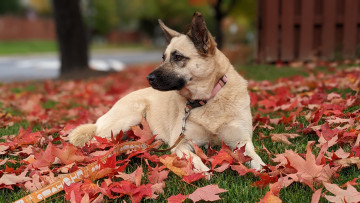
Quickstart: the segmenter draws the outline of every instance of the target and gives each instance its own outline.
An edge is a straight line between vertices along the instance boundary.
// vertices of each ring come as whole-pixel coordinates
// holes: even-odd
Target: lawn
[[[337,68],[322,67],[311,71],[300,68],[265,66],[242,66],[237,69],[249,80],[254,130],[254,143],[257,151],[267,165],[264,171],[260,173],[244,167],[245,158],[231,156],[225,145],[207,149],[201,148],[205,155],[204,160],[209,167],[215,168],[209,180],[191,170],[191,165],[186,161],[177,159],[169,153],[140,152],[108,158],[99,175],[105,176],[97,180],[80,182],[65,188],[65,192],[61,192],[47,200],[54,202],[62,202],[66,200],[84,200],[104,199],[111,202],[134,201],[152,202],[181,201],[190,202],[197,194],[200,199],[216,200],[216,190],[221,198],[218,202],[312,202],[344,202],[359,201],[360,160],[359,134],[360,130],[360,101],[359,97],[360,81],[360,68],[355,67]],[[82,123],[93,122],[113,105],[117,99],[134,90],[147,86],[145,77],[154,67],[144,66],[113,75],[87,80],[54,81],[0,84],[0,135],[3,142],[0,146],[1,159],[0,164],[0,202],[14,201],[53,181],[54,176],[74,171],[98,159],[99,155],[111,149],[114,144],[100,139],[83,148],[76,148],[67,143],[67,136],[70,130]],[[135,131],[133,137],[142,136],[147,133],[144,123],[141,133]],[[240,148],[236,153],[243,154]]]
[[[55,41],[35,40],[32,40],[28,41],[0,41],[0,55],[7,55],[24,54],[45,53],[51,52],[55,53],[57,50],[57,45]]]
[[[16,55],[29,54],[50,53],[54,53],[58,51],[57,45],[56,41],[46,40],[26,40],[24,41],[0,41],[0,55]],[[117,44],[95,43],[91,43],[90,46],[91,50],[101,51],[104,50],[108,51],[115,50],[138,50],[151,49],[151,47],[136,43],[121,44],[121,45]]]

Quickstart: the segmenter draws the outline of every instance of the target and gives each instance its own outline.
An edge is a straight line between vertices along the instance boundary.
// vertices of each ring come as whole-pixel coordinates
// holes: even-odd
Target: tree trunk
[[[214,6],[215,14],[215,39],[217,43],[218,49],[221,49],[223,46],[223,37],[222,26],[221,26],[223,18],[224,18],[224,14],[221,9],[221,6],[222,0],[218,0]]]
[[[224,11],[222,8],[223,0],[217,0],[213,6],[213,8],[215,12],[215,39],[217,43],[219,49],[221,49],[223,47],[224,39],[223,41],[222,23],[223,19],[228,15],[233,8],[237,0],[231,0],[226,10]]]
[[[61,75],[63,75],[72,72],[78,72],[88,69],[88,47],[86,29],[82,19],[80,8],[80,0],[53,0],[54,15],[56,26],[56,30],[58,42],[58,46],[60,51],[61,67]]]

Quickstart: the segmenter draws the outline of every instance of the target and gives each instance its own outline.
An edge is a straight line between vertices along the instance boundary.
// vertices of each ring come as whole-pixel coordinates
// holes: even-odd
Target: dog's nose
[[[149,82],[153,82],[156,78],[157,77],[153,74],[150,74],[146,77]]]

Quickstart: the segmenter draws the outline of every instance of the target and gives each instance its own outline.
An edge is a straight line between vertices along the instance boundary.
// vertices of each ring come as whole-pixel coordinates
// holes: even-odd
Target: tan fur
[[[158,67],[167,69],[180,77],[185,78],[187,82],[180,91],[159,91],[152,88],[146,88],[131,93],[118,101],[106,114],[99,118],[95,124],[82,125],[74,130],[70,135],[70,142],[75,145],[81,146],[92,138],[89,134],[96,130],[95,135],[103,137],[110,137],[111,132],[127,131],[132,126],[139,124],[144,115],[150,126],[152,133],[169,145],[173,145],[180,133],[185,106],[187,99],[193,100],[198,99],[209,99],[214,86],[222,75],[226,74],[228,82],[206,105],[192,110],[186,124],[185,138],[172,150],[180,157],[192,157],[194,167],[200,171],[209,171],[208,167],[204,165],[199,157],[193,153],[192,143],[202,146],[209,144],[220,145],[223,141],[233,149],[246,145],[246,154],[252,158],[251,167],[259,170],[264,164],[260,157],[256,154],[252,141],[252,118],[250,110],[250,98],[247,89],[247,81],[238,74],[223,53],[216,48],[212,55],[205,57],[200,54],[189,37],[174,31],[176,35],[171,37],[171,41],[164,53],[167,57],[176,49],[190,58],[185,67],[176,67],[177,65]],[[164,27],[165,31],[170,28]]]

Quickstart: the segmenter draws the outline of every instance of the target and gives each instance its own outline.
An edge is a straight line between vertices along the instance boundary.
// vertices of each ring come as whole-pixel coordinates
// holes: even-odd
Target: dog
[[[265,164],[255,151],[252,141],[252,117],[250,109],[250,99],[247,88],[247,81],[238,74],[224,54],[218,49],[215,41],[208,29],[201,13],[196,12],[193,16],[189,30],[185,35],[169,28],[159,19],[159,23],[168,44],[163,56],[163,62],[152,72],[146,77],[151,87],[135,91],[122,98],[105,114],[98,119],[95,124],[84,124],[74,129],[69,136],[70,143],[76,146],[82,146],[94,136],[111,137],[111,132],[128,131],[130,127],[139,124],[144,116],[150,126],[152,133],[157,135],[156,137],[171,146],[178,143],[172,150],[179,157],[191,158],[195,169],[205,172],[210,170],[193,151],[193,144],[203,146],[208,144],[221,145],[222,141],[232,149],[239,148],[245,145],[245,154],[252,158],[250,167],[260,171]],[[179,141],[178,137],[182,129],[184,123],[184,138]]]

